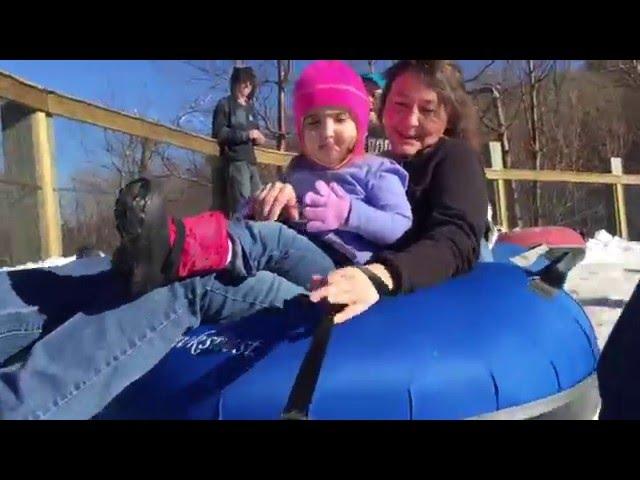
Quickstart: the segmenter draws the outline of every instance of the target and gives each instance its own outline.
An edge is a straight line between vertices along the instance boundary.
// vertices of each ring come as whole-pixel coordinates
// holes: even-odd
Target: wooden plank
[[[292,158],[293,158],[294,154],[289,152],[283,152],[266,148],[258,147],[254,150],[256,150],[256,155],[260,163],[277,165],[283,167],[287,165]]]
[[[630,175],[628,174],[618,175],[603,173],[542,170],[541,171],[513,169],[499,171],[492,169],[485,169],[486,174],[488,179],[495,180],[503,179],[506,180],[517,180],[556,182],[606,184],[640,185],[640,175]]]
[[[36,184],[36,168],[34,159],[31,120],[30,116],[33,111],[17,103],[7,102],[1,106],[1,116],[2,138],[5,160],[5,175],[15,183]],[[9,226],[9,243],[10,261],[12,265],[22,264],[30,261],[41,260],[41,239],[39,231],[39,221],[37,205],[37,194],[39,189],[24,188],[19,190],[15,189],[15,200],[7,211],[8,215],[6,221]]]
[[[41,187],[37,185],[32,182],[27,182],[13,179],[4,177],[0,179],[0,184],[5,185],[13,186],[17,186],[25,188],[29,188],[37,190],[41,189],[39,188]]]
[[[149,121],[123,112],[119,112],[108,108],[55,94],[49,94],[48,101],[48,113],[74,120],[95,125],[112,130],[169,144],[208,155],[219,155],[217,143],[213,139],[198,135],[186,133],[178,129],[158,123]]]
[[[504,229],[509,230],[509,225],[508,206],[506,181],[502,179],[497,180],[498,200],[498,209],[500,221],[500,224]],[[489,142],[489,148],[492,170],[497,171],[503,171],[504,168],[501,142]]]
[[[43,112],[37,112],[21,104],[7,101],[1,108],[3,145],[5,156],[5,173],[10,180],[2,183],[22,184],[26,187],[13,196],[12,206],[9,213],[11,261],[16,264],[62,255],[62,240],[58,198],[54,190],[55,182],[55,170],[53,145],[49,125],[49,120]],[[40,188],[31,188],[36,184]]]
[[[616,216],[620,236],[625,239],[629,239],[628,226],[628,221],[626,211],[626,202],[625,198],[624,185],[618,183],[613,186],[615,200]],[[623,170],[622,159],[618,157],[611,157],[611,168],[612,174],[619,177],[623,176]]]
[[[50,115],[59,116],[73,120],[94,125],[124,133],[166,143],[182,148],[213,156],[220,155],[217,143],[214,139],[180,130],[174,127],[151,121],[126,113],[44,89],[4,72],[0,72],[0,97],[15,101],[34,110],[42,111]],[[294,154],[258,147],[256,151],[258,162],[283,166],[287,164]]]
[[[63,255],[61,224],[58,195],[55,190],[56,182],[56,173],[54,155],[53,131],[50,127],[50,118],[43,112],[34,112],[33,117],[33,131],[34,151],[37,164],[36,179],[41,188],[38,197],[39,221],[42,257],[47,258]]]
[[[119,111],[47,90],[5,72],[0,72],[0,98],[10,99],[36,110],[95,125],[129,134],[164,142],[208,155],[218,155],[217,141],[207,137],[183,131],[173,127],[143,119],[127,113]],[[491,180],[503,180],[550,181],[580,183],[640,185],[640,175],[617,175],[601,173],[557,171],[540,171],[512,169],[508,170],[486,169],[487,178]],[[293,156],[291,152],[281,152],[276,150],[259,147],[256,150],[259,162],[281,166],[286,166]]]
[[[0,98],[11,100],[29,107],[34,110],[46,111],[47,107],[47,95],[46,91],[34,85],[3,72],[0,72]]]

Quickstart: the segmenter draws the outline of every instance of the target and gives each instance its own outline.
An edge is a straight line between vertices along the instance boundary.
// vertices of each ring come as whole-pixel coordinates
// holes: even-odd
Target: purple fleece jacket
[[[348,256],[354,263],[361,264],[366,263],[375,252],[399,239],[412,225],[412,211],[406,193],[408,182],[408,173],[394,161],[383,157],[368,154],[352,161],[338,170],[329,170],[308,159],[301,155],[294,158],[289,165],[285,181],[292,183],[301,206],[304,197],[308,191],[315,191],[315,182],[320,179],[327,183],[336,182],[351,196],[351,208],[345,226],[337,230],[320,234],[304,233],[308,236],[318,235],[335,248]]]

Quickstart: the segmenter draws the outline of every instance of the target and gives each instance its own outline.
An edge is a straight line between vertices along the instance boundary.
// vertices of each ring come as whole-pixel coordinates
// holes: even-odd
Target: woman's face
[[[393,153],[402,156],[413,156],[419,151],[434,144],[442,137],[447,126],[448,118],[444,107],[438,100],[437,93],[425,85],[423,79],[411,72],[405,72],[396,78],[392,85],[385,104],[383,114],[383,124]]]

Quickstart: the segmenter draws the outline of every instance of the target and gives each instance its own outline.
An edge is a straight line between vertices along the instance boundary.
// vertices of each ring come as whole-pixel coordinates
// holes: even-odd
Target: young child
[[[115,214],[118,231],[122,240],[114,255],[113,266],[129,280],[132,294],[139,295],[166,283],[195,275],[227,270],[241,277],[251,276],[260,270],[267,270],[307,289],[314,275],[327,275],[334,267],[333,258],[340,263],[365,263],[377,248],[395,242],[412,224],[411,210],[406,197],[408,174],[393,161],[365,154],[364,145],[367,130],[369,102],[362,80],[350,67],[340,61],[317,61],[305,69],[295,86],[294,105],[298,133],[303,154],[293,159],[286,177],[297,192],[302,209],[303,222],[295,226],[304,236],[277,222],[257,222],[236,218],[229,220],[220,212],[211,211],[183,219],[169,217],[157,185],[147,179],[137,179],[122,190],[116,203]],[[321,251],[314,243],[324,246]]]
[[[412,224],[411,208],[406,196],[408,174],[395,161],[365,153],[365,142],[368,130],[370,101],[361,77],[347,65],[339,61],[317,61],[307,67],[301,75],[294,89],[294,112],[302,153],[291,161],[286,178],[296,192],[306,224],[306,231],[312,239],[320,239],[343,255],[330,255],[341,264],[340,256],[345,255],[350,262],[364,265],[378,248],[394,243]]]

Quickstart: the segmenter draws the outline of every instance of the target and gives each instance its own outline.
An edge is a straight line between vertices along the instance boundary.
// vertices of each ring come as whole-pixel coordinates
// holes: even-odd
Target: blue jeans
[[[230,321],[251,314],[265,307],[282,306],[285,301],[305,292],[312,274],[325,275],[334,268],[330,259],[306,238],[275,222],[253,223],[232,222],[230,232],[242,245],[242,266],[251,277],[241,280],[226,272],[191,278],[160,288],[132,301],[126,301],[124,284],[111,270],[107,270],[103,259],[83,259],[64,267],[7,272],[0,272],[0,362],[23,352],[26,346],[33,345],[24,360],[6,362],[0,370],[0,419],[90,419],[128,385],[148,371],[166,354],[185,331],[205,321]]]

